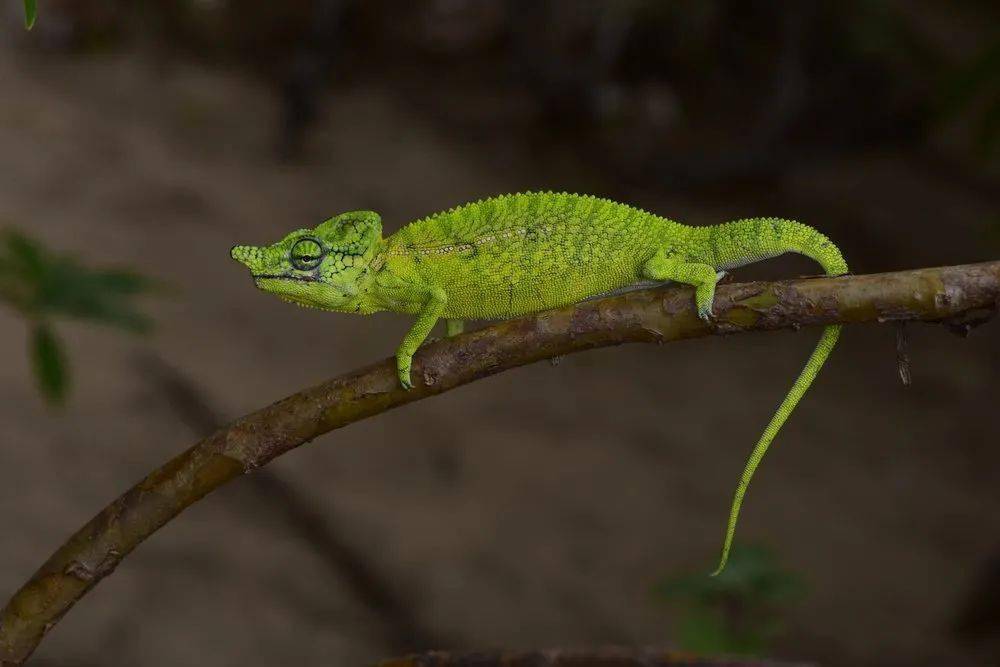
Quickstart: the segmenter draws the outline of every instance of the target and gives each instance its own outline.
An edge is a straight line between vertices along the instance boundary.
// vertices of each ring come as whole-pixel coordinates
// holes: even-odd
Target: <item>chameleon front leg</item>
[[[448,318],[446,321],[446,337],[452,337],[461,334],[464,330],[464,321],[460,319]]]
[[[398,375],[401,385],[406,389],[412,388],[412,383],[410,378],[412,358],[416,351],[427,337],[440,317],[447,302],[447,296],[441,288],[428,288],[424,300],[424,304],[417,317],[416,321],[403,339],[396,353]]]
[[[651,280],[660,281],[672,281],[695,286],[695,298],[698,316],[706,322],[711,320],[716,283],[725,272],[717,273],[715,268],[707,264],[683,262],[661,251],[646,262],[642,270],[644,277]]]

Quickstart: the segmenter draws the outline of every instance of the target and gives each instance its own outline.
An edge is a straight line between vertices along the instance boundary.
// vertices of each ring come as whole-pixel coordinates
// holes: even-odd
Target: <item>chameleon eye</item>
[[[303,270],[310,270],[316,268],[322,261],[324,252],[319,241],[312,237],[303,237],[296,241],[291,248],[289,256],[292,264],[296,269]]]

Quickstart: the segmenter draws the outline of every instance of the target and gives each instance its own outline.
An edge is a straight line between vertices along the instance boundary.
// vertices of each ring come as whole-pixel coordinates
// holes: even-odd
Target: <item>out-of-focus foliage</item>
[[[797,160],[809,161],[820,151],[837,152],[860,146],[932,139],[940,130],[938,120],[972,129],[958,147],[995,159],[1000,127],[1000,98],[996,94],[997,47],[989,47],[988,30],[972,30],[968,45],[956,47],[949,35],[970,22],[962,16],[997,15],[971,1],[952,16],[931,6],[920,12],[908,4],[853,0],[788,3],[750,3],[731,0],[673,3],[650,0],[581,3],[575,0],[413,0],[287,0],[281,3],[226,0],[129,3],[118,0],[77,0],[45,6],[60,32],[38,42],[86,52],[144,44],[153,48],[161,62],[191,55],[252,70],[273,84],[283,103],[281,156],[293,159],[308,141],[307,131],[331,104],[324,96],[331,88],[403,68],[459,73],[470,63],[479,63],[480,75],[454,92],[469,104],[436,104],[434,99],[422,100],[428,110],[465,122],[476,117],[475,108],[491,109],[484,117],[541,121],[550,135],[600,143],[601,164],[638,179],[692,186],[794,170]]]
[[[147,331],[151,323],[147,317],[134,308],[130,298],[154,287],[152,281],[134,272],[125,270],[96,270],[85,267],[72,257],[50,253],[36,241],[16,231],[7,230],[0,239],[0,297],[30,318],[68,317],[102,323],[137,332]]]
[[[680,610],[674,639],[682,649],[707,654],[738,654],[751,655],[765,653],[771,642],[782,633],[782,616],[785,609],[804,594],[804,586],[794,574],[780,567],[770,551],[762,547],[737,545],[734,549],[726,570],[715,577],[707,577],[705,573],[687,574],[671,577],[660,583],[655,590],[657,596]]]
[[[35,324],[31,337],[31,360],[40,391],[52,403],[59,403],[63,401],[69,389],[68,370],[62,347],[51,326],[43,321]]]
[[[37,9],[36,0],[24,0],[25,24],[26,29],[31,30],[37,18]]]
[[[7,230],[0,235],[0,300],[23,316],[32,326],[30,353],[33,367],[41,392],[54,404],[66,397],[69,384],[69,374],[65,354],[51,323],[56,318],[70,318],[108,325],[135,333],[143,333],[151,328],[151,320],[135,308],[133,298],[154,288],[154,283],[141,275],[127,270],[98,270],[87,268],[71,257],[51,253],[34,240],[17,231]]]

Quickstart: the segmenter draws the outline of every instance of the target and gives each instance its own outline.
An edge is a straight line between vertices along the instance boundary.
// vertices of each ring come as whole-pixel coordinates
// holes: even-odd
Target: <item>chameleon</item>
[[[382,310],[410,314],[416,318],[395,354],[400,385],[409,390],[412,357],[439,319],[445,319],[448,336],[459,334],[468,319],[504,319],[530,314],[641,286],[673,282],[693,286],[697,316],[710,323],[716,286],[725,271],[793,251],[813,259],[831,277],[849,271],[839,249],[823,233],[797,221],[775,218],[751,218],[710,226],[688,226],[629,205],[594,196],[547,192],[529,192],[482,199],[411,222],[384,239],[380,215],[372,211],[351,211],[332,217],[313,228],[293,231],[274,244],[263,246],[236,245],[230,256],[248,267],[258,288],[295,304],[324,310],[368,315]],[[742,504],[754,473],[775,436],[812,383],[838,340],[840,325],[829,325],[751,452],[734,493],[718,567],[713,574],[722,573],[728,560]]]

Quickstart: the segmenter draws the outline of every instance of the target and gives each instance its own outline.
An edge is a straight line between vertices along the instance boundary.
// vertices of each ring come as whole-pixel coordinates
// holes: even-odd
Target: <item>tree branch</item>
[[[987,263],[858,276],[720,285],[716,298],[716,322],[709,326],[695,316],[690,288],[646,290],[581,304],[499,324],[425,346],[413,360],[414,389],[405,392],[398,385],[394,361],[389,359],[312,387],[229,424],[166,463],[104,509],[55,552],[7,604],[0,616],[0,666],[22,665],[51,627],[100,580],[112,572],[126,554],[191,504],[234,477],[251,471],[296,447],[334,429],[502,371],[541,360],[593,348],[632,342],[658,343],[710,335],[839,323],[910,321],[940,322],[963,334],[995,313],[1000,303],[1000,261]]]
[[[327,565],[351,590],[360,602],[370,609],[383,625],[385,643],[400,652],[422,650],[429,646],[449,645],[448,639],[423,626],[409,600],[392,586],[391,579],[380,575],[368,554],[351,544],[330,516],[315,508],[301,491],[275,471],[270,469],[258,471],[247,479],[267,509],[277,513],[282,525],[305,542],[309,550],[324,561]],[[208,402],[208,398],[191,379],[156,356],[141,357],[139,364],[142,375],[156,382],[181,420],[195,433],[211,432],[224,422]]]

